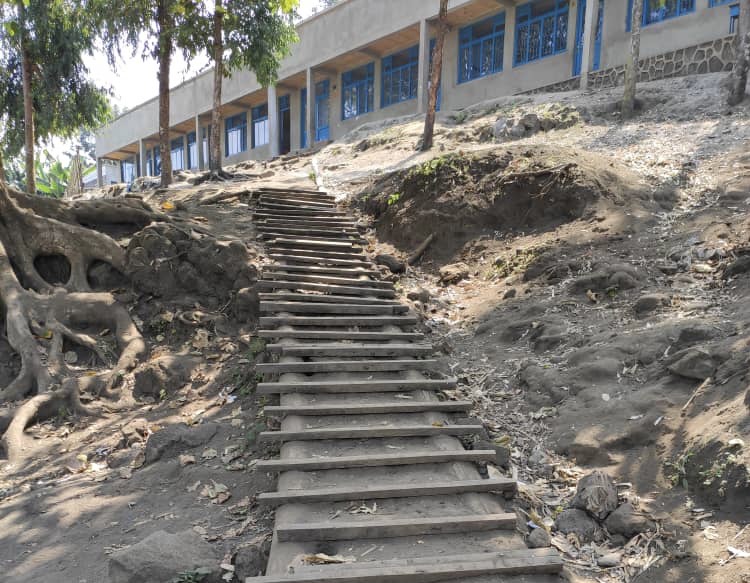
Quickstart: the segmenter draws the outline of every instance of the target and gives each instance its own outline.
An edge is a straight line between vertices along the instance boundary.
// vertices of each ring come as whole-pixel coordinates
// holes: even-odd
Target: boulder
[[[724,271],[724,277],[727,278],[735,277],[742,274],[747,273],[750,269],[750,255],[746,255],[738,258],[727,266]]]
[[[164,531],[157,531],[135,545],[113,552],[110,556],[108,566],[108,583],[165,583],[176,579],[181,573],[192,572],[204,573],[203,583],[217,583],[221,581],[220,557],[212,547],[193,531],[171,534]]]
[[[263,574],[267,566],[271,543],[271,539],[266,539],[258,544],[251,544],[240,547],[237,551],[234,560],[235,572],[235,576],[239,581],[243,581],[247,578],[255,577]]]
[[[603,520],[613,511],[617,508],[618,502],[618,496],[615,484],[611,477],[601,471],[597,470],[579,480],[576,493],[570,504],[571,507],[586,511],[599,520]]]
[[[636,288],[638,284],[637,280],[630,274],[623,271],[618,271],[611,275],[608,282],[609,286],[615,287],[619,290],[627,290]]]
[[[518,125],[523,126],[528,133],[531,134],[537,133],[541,128],[541,123],[538,115],[532,113],[528,113],[519,120]]]
[[[546,529],[542,528],[534,528],[527,538],[527,546],[530,548],[545,548],[551,546],[551,538],[549,534]]]
[[[604,524],[608,531],[612,534],[619,534],[624,536],[630,538],[640,533],[655,529],[655,524],[642,513],[638,511],[629,503],[625,503],[609,515]]]
[[[122,435],[121,446],[124,447],[129,447],[136,443],[141,443],[145,442],[149,432],[149,424],[147,419],[143,418],[135,418],[123,425],[120,429]]]
[[[505,117],[500,117],[495,123],[493,129],[493,133],[495,140],[499,141],[505,139],[507,135],[508,128],[511,122]]]
[[[452,264],[441,267],[439,271],[440,275],[440,281],[445,284],[455,284],[468,277],[469,273],[469,266],[463,263],[455,263],[457,264]]]
[[[146,445],[145,458],[145,463],[149,464],[166,457],[174,457],[185,450],[203,445],[210,441],[217,432],[219,426],[215,423],[206,423],[191,427],[185,424],[177,424],[166,427],[151,435]]]
[[[375,263],[386,267],[393,273],[404,273],[406,270],[406,263],[391,255],[385,254],[380,254],[375,257]]]
[[[168,355],[157,358],[136,371],[134,378],[133,394],[137,397],[150,396],[157,399],[175,392],[189,382],[192,371],[202,362],[197,357]]]
[[[579,509],[568,509],[559,514],[555,522],[555,528],[564,534],[575,534],[581,542],[588,543],[600,538],[600,530],[596,521],[584,511]]]

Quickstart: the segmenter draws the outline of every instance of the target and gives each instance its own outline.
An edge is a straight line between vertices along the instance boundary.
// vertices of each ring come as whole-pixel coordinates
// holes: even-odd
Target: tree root
[[[125,254],[118,244],[106,235],[60,219],[71,218],[54,212],[46,199],[34,200],[24,207],[17,204],[0,182],[0,309],[4,310],[4,320],[8,343],[21,359],[20,372],[8,386],[0,388],[0,402],[16,401],[33,396],[9,415],[0,415],[1,442],[11,462],[16,463],[23,459],[26,439],[23,433],[30,422],[56,413],[63,404],[84,415],[93,413],[80,404],[81,391],[110,396],[125,374],[133,370],[146,351],[145,342],[125,307],[116,302],[110,293],[88,293],[87,268],[93,260],[105,261],[117,269],[124,270]],[[37,271],[33,261],[40,254],[65,255],[71,262],[71,276],[64,288],[56,287],[45,281]],[[94,353],[105,369],[95,374],[85,374],[70,369],[65,363],[65,341],[83,347]],[[97,339],[84,331],[98,328],[111,330],[119,348],[119,356],[114,364]],[[74,219],[81,219],[97,205],[87,205]],[[142,215],[149,225],[153,217]],[[66,206],[61,213],[69,213],[72,207]],[[36,214],[35,207],[42,209],[42,216]],[[118,395],[122,403],[128,396]],[[52,219],[44,213],[59,216]]]

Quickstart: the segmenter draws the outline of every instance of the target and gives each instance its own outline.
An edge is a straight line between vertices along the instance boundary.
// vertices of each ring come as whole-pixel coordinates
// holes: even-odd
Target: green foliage
[[[462,156],[455,153],[450,155],[437,157],[429,160],[413,168],[406,178],[415,179],[428,185],[434,185],[439,181],[442,174],[449,171],[452,175],[462,177],[469,171],[469,162]]]
[[[397,192],[392,194],[388,197],[387,202],[388,206],[391,206],[398,203],[401,198],[402,194]]]
[[[83,55],[95,49],[96,33],[90,25],[85,2],[62,0],[24,0],[24,19],[20,15],[16,2],[0,2],[0,118],[4,127],[0,135],[5,160],[20,154],[24,144],[24,100],[22,78],[22,39],[29,55],[32,73],[32,104],[34,115],[36,142],[45,142],[53,136],[68,138],[77,134],[81,128],[95,128],[110,118],[111,111],[107,91],[93,83],[88,77],[88,71],[83,63]]]
[[[249,351],[253,359],[255,358],[260,354],[264,352],[266,348],[266,341],[261,338],[257,337],[252,339],[249,346]]]
[[[669,479],[674,487],[681,485],[686,489],[688,488],[687,473],[687,467],[689,460],[695,455],[693,451],[688,451],[681,455],[673,462],[668,462],[665,464],[667,469]]]
[[[71,165],[65,166],[45,148],[35,161],[35,176],[37,193],[54,198],[61,198],[64,194],[70,181]],[[23,162],[19,156],[7,161],[5,169],[7,182],[20,190],[24,189],[26,183]],[[92,170],[94,166],[82,169],[84,174]]]
[[[180,573],[176,578],[172,579],[169,583],[202,583],[213,571],[209,568],[201,568],[194,570]]]

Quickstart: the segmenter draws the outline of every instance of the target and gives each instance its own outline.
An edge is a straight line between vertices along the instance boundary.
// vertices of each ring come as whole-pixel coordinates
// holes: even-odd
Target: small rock
[[[604,524],[607,529],[610,533],[617,534],[630,538],[638,534],[655,528],[655,524],[642,513],[638,511],[629,503],[625,503],[609,515]]]
[[[143,418],[136,418],[123,425],[120,429],[122,436],[121,446],[125,447],[129,447],[136,443],[141,443],[145,441],[149,432],[149,425],[147,419]]]
[[[185,424],[178,424],[169,426],[153,434],[147,442],[145,454],[145,463],[149,464],[166,457],[177,455],[183,450],[197,447],[206,443],[216,434],[219,426],[215,423],[206,423],[192,427]]]
[[[595,520],[584,511],[579,509],[568,509],[559,514],[555,522],[556,529],[564,534],[576,534],[582,542],[591,542],[600,537],[600,530],[598,525]]]
[[[515,298],[517,294],[517,290],[515,288],[511,288],[506,291],[503,296],[503,299],[510,299]]]
[[[431,299],[431,295],[430,292],[423,288],[419,288],[411,291],[407,294],[407,298],[413,301],[418,301],[424,304],[428,303]]]
[[[603,520],[613,511],[617,508],[618,500],[617,489],[614,482],[611,477],[601,471],[596,471],[585,476],[578,482],[576,494],[570,504],[571,507],[586,511],[599,520]]]
[[[679,269],[676,263],[671,263],[669,264],[661,264],[657,265],[657,269],[658,269],[664,274],[670,276],[675,275]]]
[[[187,531],[176,534],[171,534],[164,531],[157,531],[135,545],[114,551],[110,556],[108,566],[108,583],[162,583],[172,580],[181,573],[202,570],[205,575],[202,581],[206,583],[218,583],[221,577],[220,560],[213,547],[192,531]]]
[[[541,128],[541,123],[539,118],[537,114],[532,113],[528,113],[519,120],[518,125],[523,126],[525,130],[532,134],[538,132]]]
[[[493,132],[494,138],[499,141],[505,139],[507,136],[507,131],[509,126],[511,122],[505,117],[500,117],[494,125]]]
[[[527,546],[530,548],[545,548],[551,546],[551,538],[548,532],[543,528],[534,528],[527,538]]]
[[[641,317],[662,307],[669,306],[671,302],[669,296],[662,294],[646,294],[639,298],[634,305],[634,310],[637,316]]]
[[[688,349],[671,364],[666,368],[672,373],[682,377],[699,380],[703,380],[713,376],[717,368],[711,355],[706,351],[698,349]]]
[[[68,364],[72,365],[77,363],[78,361],[78,354],[74,351],[67,351],[64,355],[64,360],[66,364]]]
[[[610,568],[615,567],[619,565],[621,560],[621,555],[618,553],[611,553],[598,558],[597,561],[598,566],[604,568]]]
[[[439,272],[440,274],[440,281],[445,284],[455,284],[468,277],[470,269],[465,263],[457,263],[455,264],[447,265],[440,268]]]
[[[635,289],[638,285],[637,280],[631,275],[623,271],[618,271],[611,276],[608,282],[609,286],[615,287],[620,290]]]
[[[238,549],[234,559],[235,573],[236,578],[240,581],[263,574],[267,563],[271,543],[270,539],[267,539],[259,544],[253,544],[241,547]]]
[[[402,273],[406,271],[406,263],[402,261],[391,255],[385,254],[380,254],[375,257],[375,263],[386,267],[393,273]]]

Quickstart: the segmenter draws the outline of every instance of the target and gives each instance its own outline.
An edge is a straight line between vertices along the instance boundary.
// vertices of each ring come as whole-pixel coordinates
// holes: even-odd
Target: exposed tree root
[[[32,395],[31,399],[13,411],[11,419],[4,415],[0,421],[1,442],[10,460],[16,463],[24,458],[24,431],[30,422],[54,414],[63,404],[82,414],[90,413],[80,402],[80,391],[109,395],[125,374],[133,369],[146,351],[145,343],[126,309],[107,293],[89,293],[87,270],[93,261],[103,261],[124,272],[125,253],[115,241],[106,235],[76,224],[83,221],[98,224],[112,222],[116,206],[91,204],[80,208],[22,195],[22,204],[16,204],[16,198],[0,182],[0,306],[3,310],[8,343],[21,358],[21,368],[16,378],[6,387],[0,387],[0,402],[17,401]],[[41,255],[64,256],[71,264],[70,278],[62,289],[44,280],[35,267],[35,260]],[[66,342],[86,348],[96,356],[103,368],[98,374],[78,375],[66,365],[64,346]],[[113,333],[120,351],[115,363],[100,343],[86,331],[108,329]],[[129,216],[135,223],[149,224],[155,216],[146,209],[133,208]]]

